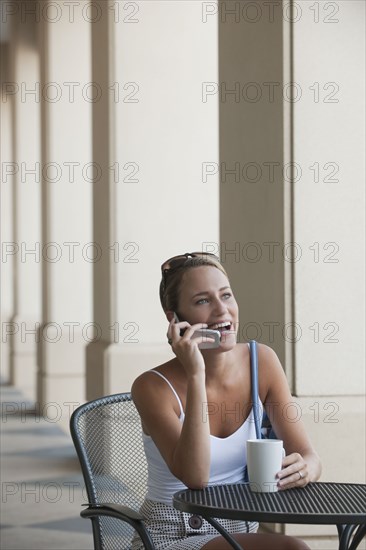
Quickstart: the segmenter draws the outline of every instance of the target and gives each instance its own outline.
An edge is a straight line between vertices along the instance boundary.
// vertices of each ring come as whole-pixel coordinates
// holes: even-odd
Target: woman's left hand
[[[293,453],[284,457],[282,463],[282,470],[277,474],[278,482],[278,489],[281,490],[297,487],[304,487],[310,482],[307,464],[302,456],[298,453]]]

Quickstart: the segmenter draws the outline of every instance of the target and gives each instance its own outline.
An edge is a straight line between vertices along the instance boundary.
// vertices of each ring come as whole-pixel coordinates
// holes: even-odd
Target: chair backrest
[[[147,483],[147,466],[143,446],[140,418],[129,393],[124,393],[101,398],[85,404],[74,411],[70,421],[70,427],[73,440],[81,465],[89,501],[91,504],[116,503],[131,507],[137,511],[142,503],[146,493]],[[129,548],[134,532],[133,528],[121,521],[113,518],[99,517],[93,521],[93,531],[95,547],[105,550],[118,550]]]

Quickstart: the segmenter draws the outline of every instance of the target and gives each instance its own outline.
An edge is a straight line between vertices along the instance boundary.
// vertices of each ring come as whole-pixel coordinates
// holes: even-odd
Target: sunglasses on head
[[[193,252],[191,253],[187,253],[170,258],[163,263],[161,267],[162,275],[162,288],[165,288],[166,282],[166,276],[171,272],[184,266],[188,259],[197,259],[198,263],[196,264],[199,265],[199,260],[203,260],[206,258],[212,258],[219,262],[219,258],[214,254],[206,252]]]
[[[219,258],[215,254],[206,252],[194,252],[190,253],[187,253],[170,258],[163,263],[161,267],[163,277],[168,271],[184,266],[186,260],[191,258],[193,259],[197,258],[198,259],[203,259],[211,257],[219,261]]]

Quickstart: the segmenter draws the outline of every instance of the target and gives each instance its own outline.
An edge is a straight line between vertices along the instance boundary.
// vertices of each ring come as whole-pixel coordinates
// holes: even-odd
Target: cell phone
[[[199,343],[198,346],[201,349],[214,349],[220,346],[220,341],[221,335],[220,331],[216,330],[206,329],[199,329],[193,332],[192,338],[201,337],[203,341]],[[174,318],[176,323],[180,322],[180,321],[176,313],[174,313]],[[215,340],[213,342],[209,341],[204,341],[205,338],[211,338]],[[183,335],[186,329],[182,329],[180,335]]]

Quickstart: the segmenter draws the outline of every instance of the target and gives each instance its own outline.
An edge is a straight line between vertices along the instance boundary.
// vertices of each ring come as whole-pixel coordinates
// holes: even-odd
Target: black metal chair
[[[129,393],[122,393],[101,398],[83,405],[74,411],[70,421],[71,434],[81,465],[89,502],[86,509],[81,512],[82,518],[91,518],[92,524],[95,550],[118,550],[130,548],[132,539],[137,531],[147,550],[154,550],[153,542],[143,522],[143,518],[138,511],[145,497],[147,482],[147,464],[143,448],[140,418]]]

